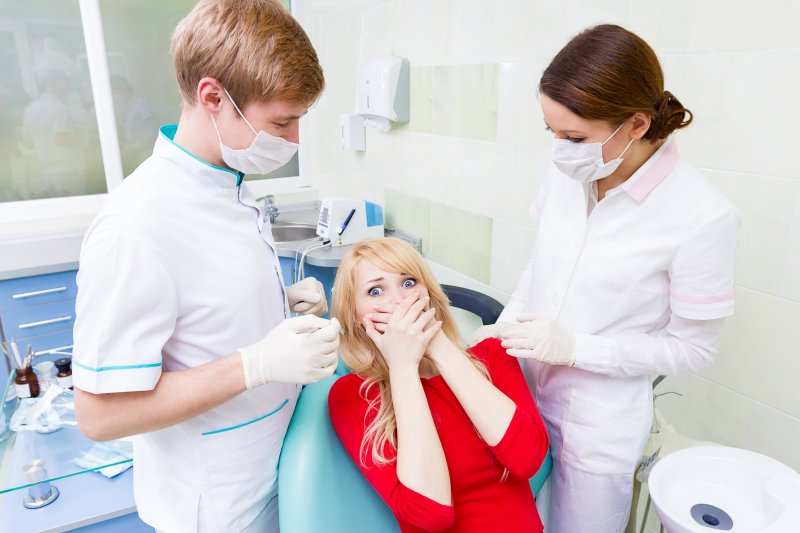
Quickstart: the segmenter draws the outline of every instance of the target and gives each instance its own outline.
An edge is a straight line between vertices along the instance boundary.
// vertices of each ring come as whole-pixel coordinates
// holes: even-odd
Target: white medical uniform
[[[552,320],[576,336],[576,362],[573,367],[548,365],[532,360],[524,360],[525,375],[549,431],[554,462],[548,533],[610,533],[624,530],[629,515],[633,474],[643,452],[652,419],[652,375],[694,371],[708,365],[715,355],[722,318],[734,313],[733,276],[738,210],[697,171],[679,158],[674,138],[669,138],[634,175],[596,204],[596,185],[577,182],[553,168],[531,210],[538,222],[536,248],[500,321],[512,321],[522,312]]]
[[[288,309],[270,228],[245,186],[236,186],[241,177],[235,172],[206,164],[172,142],[176,126],[164,126],[152,154],[110,196],[83,240],[78,277],[77,318],[74,333],[74,385],[93,394],[153,390],[163,371],[179,371],[209,363],[263,338],[286,317]],[[134,447],[134,492],[140,518],[157,529],[169,532],[201,532],[276,531],[277,458],[301,387],[291,384],[271,384],[243,393],[210,411],[174,426],[136,436]]]

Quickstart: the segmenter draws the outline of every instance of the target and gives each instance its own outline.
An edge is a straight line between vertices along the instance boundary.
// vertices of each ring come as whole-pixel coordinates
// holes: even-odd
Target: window
[[[138,0],[33,0],[6,4],[0,17],[0,96],[5,104],[0,107],[0,221],[29,220],[31,211],[42,209],[64,213],[94,211],[102,202],[102,195],[113,188],[150,154],[160,125],[179,121],[180,100],[168,44],[175,25],[195,4],[195,0],[142,1]],[[300,178],[300,166],[297,155],[287,165],[266,176],[247,176],[251,188],[258,195],[308,184],[308,180]],[[55,199],[48,202],[30,200]]]
[[[33,0],[29,2],[6,3],[0,22],[0,94],[4,102],[0,109],[0,203],[41,198],[64,197],[102,193],[107,190],[102,167],[97,125],[94,115],[78,1]]]

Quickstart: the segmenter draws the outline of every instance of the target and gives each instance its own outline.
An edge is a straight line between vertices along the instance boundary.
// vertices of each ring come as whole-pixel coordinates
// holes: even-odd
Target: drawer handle
[[[37,291],[25,293],[13,294],[11,299],[21,299],[48,294],[66,291],[67,287],[58,287]]]
[[[58,347],[34,352],[34,356],[38,356],[56,354],[73,355],[70,353],[68,354],[67,351],[73,349],[73,345],[66,345],[64,346]]]
[[[20,329],[27,329],[35,327],[57,323],[70,321],[74,317],[70,316],[63,316],[55,318],[41,321],[40,321],[21,324],[17,327]]]

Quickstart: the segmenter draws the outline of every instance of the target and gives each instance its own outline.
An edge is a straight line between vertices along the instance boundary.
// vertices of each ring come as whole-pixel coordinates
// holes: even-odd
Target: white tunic
[[[733,313],[734,263],[738,210],[698,172],[679,158],[674,139],[669,139],[629,180],[608,192],[604,199],[592,207],[590,188],[553,169],[531,211],[539,221],[535,251],[500,321],[513,321],[518,313],[530,313],[554,321],[576,336],[576,362],[573,367],[544,365],[530,359],[524,362],[526,377],[549,430],[556,469],[552,516],[557,524],[547,531],[615,531],[624,526],[630,495],[631,476],[639,460],[650,428],[652,412],[652,375],[698,370],[711,362],[716,351],[721,319]],[[597,480],[608,477],[608,486]]]
[[[237,173],[205,163],[172,142],[177,127],[164,126],[152,154],[110,196],[84,238],[78,276],[77,318],[74,331],[74,385],[93,394],[153,390],[163,371],[179,371],[206,364],[259,340],[287,316],[287,305],[270,228]],[[254,521],[277,491],[277,463],[284,436],[301,387],[295,385],[271,384],[244,393],[199,416],[177,425],[137,436],[134,448],[134,488],[138,511],[143,520],[158,529],[171,532],[216,531],[240,531]]]

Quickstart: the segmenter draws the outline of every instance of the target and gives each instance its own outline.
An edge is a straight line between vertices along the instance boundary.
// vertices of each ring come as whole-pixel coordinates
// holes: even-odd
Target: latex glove
[[[523,314],[516,317],[520,323],[502,332],[502,345],[507,349],[507,353],[515,357],[533,359],[547,364],[572,366],[575,362],[575,342],[573,334],[565,330],[551,321],[537,318],[532,315]]]
[[[498,323],[481,326],[473,333],[468,342],[468,348],[476,345],[487,338],[502,338],[503,333],[510,328],[516,326],[512,323],[508,322],[498,322]]]
[[[283,383],[306,384],[318,381],[331,375],[337,366],[340,325],[336,319],[329,320],[310,315],[305,315],[286,319],[273,329],[260,341],[248,347],[239,349],[242,359],[245,381],[248,390],[267,383]]]
[[[318,280],[312,277],[308,277],[290,286],[286,287],[286,293],[289,304],[290,310],[295,313],[310,314],[320,316],[328,312],[328,307],[323,286]]]

